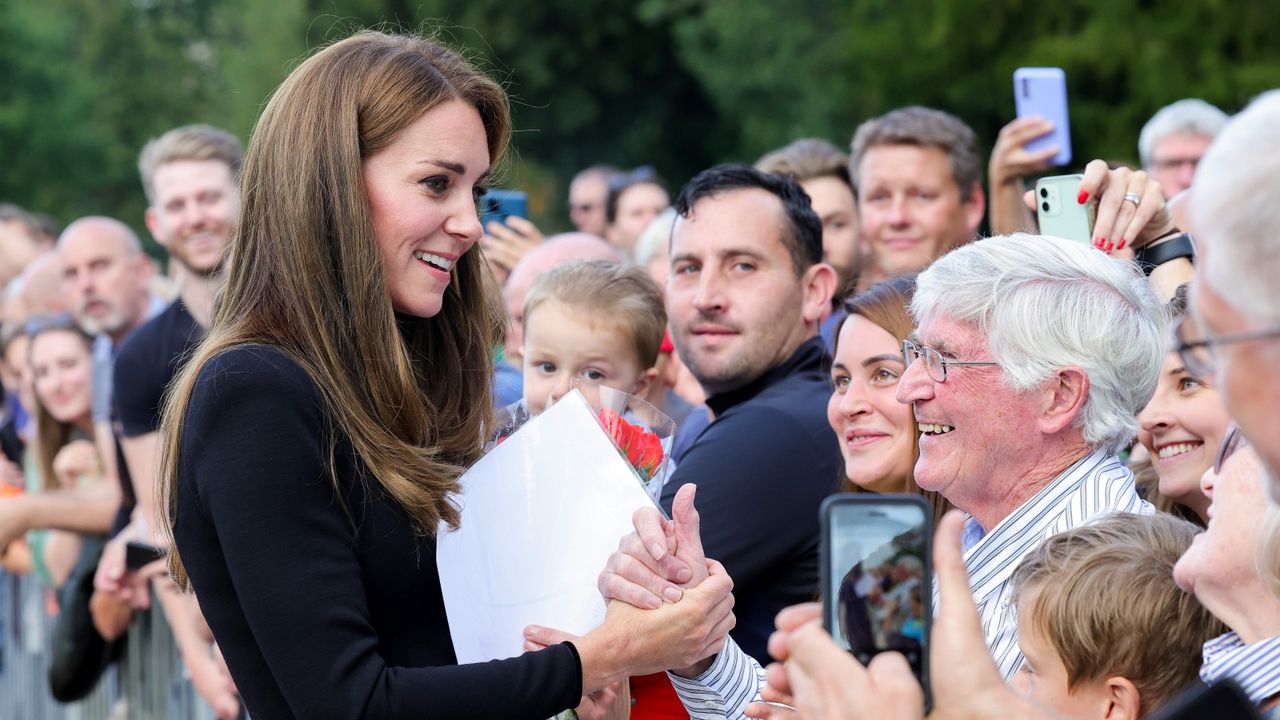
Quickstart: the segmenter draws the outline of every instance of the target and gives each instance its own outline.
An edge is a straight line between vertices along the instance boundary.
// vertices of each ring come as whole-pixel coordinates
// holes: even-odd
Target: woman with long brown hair
[[[250,713],[255,717],[337,717],[546,718],[628,676],[692,662],[691,654],[709,654],[732,624],[730,584],[720,571],[708,591],[649,613],[613,604],[605,623],[580,639],[507,660],[456,668],[434,557],[436,529],[459,523],[453,500],[462,470],[478,457],[491,409],[492,352],[502,335],[502,311],[482,257],[470,251],[482,234],[475,203],[491,167],[505,152],[510,128],[507,100],[501,88],[454,52],[424,39],[363,32],[329,46],[300,65],[276,91],[255,128],[242,171],[243,205],[213,326],[174,386],[166,408],[162,488],[174,545],[170,556],[175,578],[193,588]]]
[[[832,367],[833,392],[828,405],[828,420],[839,441],[845,462],[842,490],[852,492],[905,493],[921,495],[933,509],[936,522],[951,506],[940,494],[921,490],[914,481],[913,473],[918,454],[919,431],[910,405],[898,402],[896,396],[898,382],[906,368],[901,346],[914,330],[914,321],[908,310],[915,287],[915,276],[909,275],[885,281],[846,301],[843,308],[848,315],[837,324]]]

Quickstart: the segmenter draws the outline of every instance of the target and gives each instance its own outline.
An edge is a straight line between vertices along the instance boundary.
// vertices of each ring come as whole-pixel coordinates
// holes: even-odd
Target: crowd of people
[[[12,205],[0,206],[4,412],[0,438],[0,573],[30,576],[57,599],[48,612],[88,614],[101,644],[121,643],[136,612],[164,612],[196,690],[219,718],[353,717],[548,718],[572,709],[581,718],[923,718],[926,695],[910,664],[891,651],[862,664],[821,627],[818,508],[833,492],[904,493],[924,498],[937,525],[935,588],[925,586],[920,556],[896,553],[850,572],[838,602],[869,604],[868,644],[928,654],[932,712],[944,717],[1159,717],[1224,682],[1264,717],[1280,700],[1280,354],[1280,297],[1276,297],[1280,94],[1265,94],[1234,118],[1198,99],[1166,106],[1135,137],[1143,168],[1087,162],[1076,202],[1096,207],[1091,244],[1039,235],[1025,178],[1047,172],[1054,148],[1030,153],[1023,145],[1053,129],[1040,118],[1014,119],[1000,133],[984,173],[975,132],[947,111],[908,106],[865,121],[840,142],[801,138],[749,164],[721,164],[698,173],[674,195],[652,168],[586,167],[567,187],[571,233],[547,234],[524,217],[481,225],[476,206],[511,139],[509,105],[502,88],[446,47],[420,38],[363,31],[320,50],[296,68],[267,102],[248,144],[207,124],[176,127],[139,148],[146,228],[168,257],[153,261],[123,217],[78,217],[64,227]],[[607,620],[582,637],[531,624],[522,657],[458,666],[435,568],[435,533],[458,522],[458,476],[478,458],[495,409],[520,400],[536,413],[584,381],[639,395],[678,423],[659,508],[640,511],[598,579]]]

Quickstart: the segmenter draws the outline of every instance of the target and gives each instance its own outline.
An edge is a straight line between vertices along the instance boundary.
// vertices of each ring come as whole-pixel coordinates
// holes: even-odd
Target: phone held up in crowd
[[[824,624],[839,646],[846,648],[864,665],[881,652],[895,651],[903,654],[928,695],[928,647],[932,610],[932,512],[922,498],[909,495],[847,493],[830,496],[822,503],[821,568]]]

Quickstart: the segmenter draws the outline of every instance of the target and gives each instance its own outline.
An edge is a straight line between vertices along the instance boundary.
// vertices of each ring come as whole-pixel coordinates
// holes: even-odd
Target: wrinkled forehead
[[[934,349],[945,355],[958,356],[987,351],[988,339],[978,326],[971,322],[959,321],[943,313],[932,313],[919,320],[910,338],[914,342]]]

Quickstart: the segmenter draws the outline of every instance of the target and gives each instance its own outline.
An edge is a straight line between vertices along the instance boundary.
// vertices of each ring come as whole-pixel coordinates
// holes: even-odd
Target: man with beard
[[[114,370],[114,413],[124,457],[134,484],[132,522],[115,539],[104,556],[95,581],[98,590],[141,609],[150,606],[149,579],[158,578],[156,590],[196,688],[220,718],[235,718],[239,707],[228,673],[209,653],[210,636],[192,596],[178,594],[172,584],[164,581],[162,563],[154,563],[139,572],[126,572],[123,560],[126,541],[158,544],[161,523],[154,500],[155,480],[159,465],[159,424],[165,389],[211,323],[220,270],[240,204],[238,177],[243,155],[241,143],[225,131],[202,124],[177,128],[146,144],[140,156],[138,170],[149,202],[144,221],[157,242],[168,251],[178,278],[178,299],[131,335],[120,350]]]

